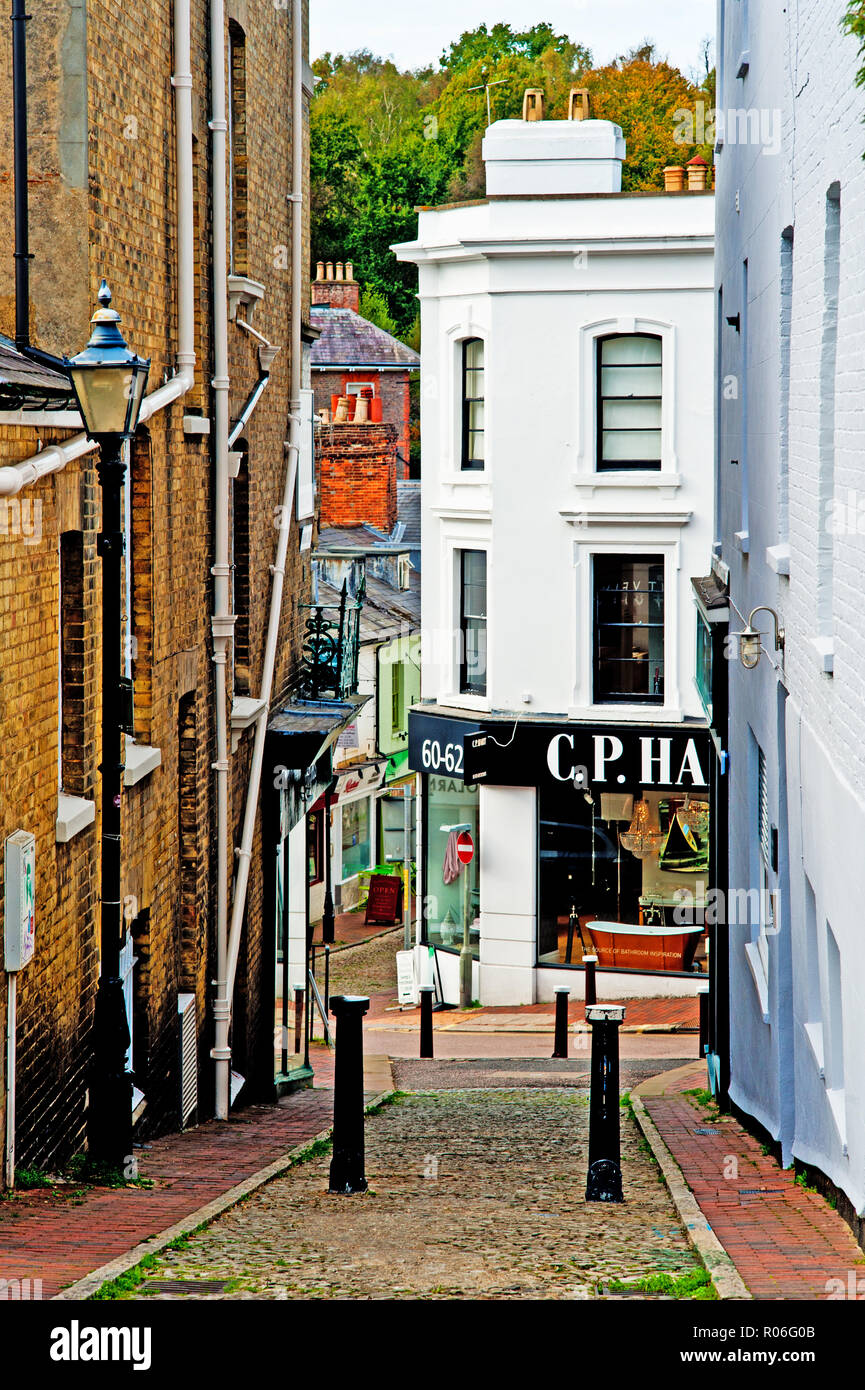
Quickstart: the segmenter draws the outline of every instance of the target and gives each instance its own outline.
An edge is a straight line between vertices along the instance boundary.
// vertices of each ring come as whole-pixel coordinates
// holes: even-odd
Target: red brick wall
[[[338,308],[347,308],[359,313],[360,285],[357,281],[317,280],[312,282],[312,304]]]
[[[397,517],[396,475],[397,469],[397,431],[392,424],[370,425],[336,425],[322,431],[319,446],[321,526],[348,526],[366,523],[387,532],[395,525]]]

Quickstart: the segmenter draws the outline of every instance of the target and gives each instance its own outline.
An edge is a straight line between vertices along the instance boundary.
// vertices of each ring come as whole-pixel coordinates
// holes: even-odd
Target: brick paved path
[[[149,1148],[137,1151],[141,1176],[154,1179],[154,1188],[83,1189],[78,1197],[74,1188],[40,1189],[0,1201],[0,1276],[5,1279],[42,1279],[42,1296],[49,1299],[63,1288],[201,1208],[243,1180],[330,1125],[332,1118],[332,1090],[320,1089],[298,1093],[273,1106],[252,1106],[235,1114],[227,1123],[213,1123],[153,1141]]]
[[[327,1194],[328,1156],[312,1161],[276,1179],[192,1238],[186,1249],[167,1252],[147,1280],[182,1282],[169,1291],[138,1290],[138,1298],[196,1296],[196,1281],[225,1280],[228,1287],[209,1296],[233,1299],[419,1299],[567,1299],[596,1297],[598,1283],[611,1277],[631,1278],[662,1272],[678,1275],[699,1267],[657,1169],[645,1152],[633,1120],[623,1111],[622,1150],[626,1204],[585,1203],[588,1093],[574,1090],[469,1090],[412,1094],[370,1116],[366,1128],[366,1169],[370,1192],[354,1198]]]
[[[675,1091],[653,1096],[650,1091],[663,1088],[663,1082],[640,1090],[642,1101],[683,1173],[703,1212],[755,1298],[779,1300],[825,1299],[840,1287],[827,1282],[841,1279],[844,1291],[849,1287],[851,1271],[865,1293],[865,1255],[845,1222],[823,1197],[796,1184],[792,1169],[783,1170],[731,1116],[717,1116],[717,1111],[696,1105],[682,1090],[706,1087],[705,1067],[696,1066],[690,1075],[676,1075]],[[694,1133],[701,1128],[719,1132],[705,1134]]]

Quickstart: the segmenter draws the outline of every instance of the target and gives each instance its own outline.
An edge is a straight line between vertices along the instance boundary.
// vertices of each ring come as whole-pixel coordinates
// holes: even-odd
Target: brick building
[[[401,478],[408,479],[411,442],[411,373],[420,370],[420,357],[415,351],[359,314],[360,286],[354,279],[352,263],[319,263],[316,278],[312,283],[312,323],[319,335],[311,351],[312,378],[316,410],[331,409],[332,397],[359,395],[363,387],[370,387],[381,404],[374,414],[384,423],[395,427]]]
[[[36,956],[18,976],[16,1075],[0,1064],[0,1139],[14,1080],[16,1162],[51,1167],[83,1148],[93,1006],[99,970],[100,711],[101,707],[100,496],[93,449],[51,368],[39,377],[19,339],[22,319],[40,350],[70,356],[84,345],[100,279],[107,277],[129,346],[152,361],[142,424],[131,446],[125,498],[126,673],[135,679],[135,734],[127,741],[122,804],[122,887],[127,933],[123,956],[137,1112],[136,1139],[217,1112],[229,1058],[213,1065],[215,991],[230,996],[232,950],[237,960],[230,1033],[231,1069],[244,1078],[243,1099],[273,1094],[275,921],[253,763],[253,741],[264,737],[269,708],[285,706],[301,668],[302,635],[310,599],[309,542],[314,519],[309,343],[308,214],[308,2],[279,7],[266,0],[181,0],[131,9],[93,0],[84,8],[62,1],[35,14],[27,26],[28,92],[34,118],[29,137],[30,296],[16,318],[12,255],[0,261],[0,331],[17,335],[0,346],[0,827],[4,841],[19,829],[35,835]],[[0,94],[0,221],[8,248],[13,242],[13,93],[6,84]],[[9,24],[0,29],[1,70],[11,72]],[[0,1028],[4,1026],[8,981],[0,955]],[[272,673],[266,656],[268,624],[278,628]],[[5,930],[3,865],[0,861],[0,920]]]

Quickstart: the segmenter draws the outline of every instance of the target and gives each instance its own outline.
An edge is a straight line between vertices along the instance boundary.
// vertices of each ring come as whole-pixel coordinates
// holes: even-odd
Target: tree
[[[549,22],[539,22],[526,31],[514,32],[508,23],[497,23],[489,31],[486,24],[482,24],[474,30],[465,32],[441,57],[441,66],[452,74],[464,71],[479,62],[491,64],[507,56],[518,56],[534,61],[550,50],[566,58],[573,72],[589,67],[591,63],[591,54],[584,46],[575,43],[566,35],[556,34]]]

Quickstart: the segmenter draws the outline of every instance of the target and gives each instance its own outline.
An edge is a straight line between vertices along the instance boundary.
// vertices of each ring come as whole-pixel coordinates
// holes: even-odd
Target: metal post
[[[308,987],[307,1030],[308,1037],[311,1041],[314,1037],[315,1011],[313,1006],[312,991]],[[316,979],[316,948],[314,943],[311,948],[311,961],[310,970],[312,979]]]
[[[554,1052],[551,1057],[563,1059],[568,1058],[568,1018],[569,986],[560,986],[555,989],[556,1000]]]
[[[331,813],[330,798],[333,788],[333,782],[331,782],[325,792],[324,822],[325,830],[325,892],[322,921],[322,942],[332,944],[334,940],[334,932],[335,922],[332,889],[331,850]]]
[[[593,955],[584,955],[583,962],[585,969],[585,1001],[586,1006],[593,1005],[597,1002],[596,981],[596,976],[597,956]]]
[[[589,1145],[586,1201],[623,1202],[620,1150],[619,1030],[624,1017],[624,1005],[594,1005],[586,1009],[586,1018],[592,1027],[592,1042]]]
[[[121,939],[124,931],[121,909],[121,780],[124,769],[121,748],[121,565],[123,549],[121,518],[121,493],[126,466],[120,436],[101,436],[97,467],[102,490],[103,520],[97,548],[102,560],[102,623],[101,820],[101,961],[93,1028],[94,1051],[88,1114],[88,1147],[91,1160],[124,1170],[132,1157],[132,1076],[125,1067],[130,1040],[120,968]]]
[[[329,982],[330,960],[330,946],[325,946],[324,950],[325,958],[324,985],[324,1008],[326,1016],[329,1012]]]
[[[472,960],[469,931],[469,910],[470,898],[469,867],[467,863],[463,868],[464,890],[464,912],[463,939],[459,965],[460,971],[460,1007],[465,1008],[470,1006],[472,997]]]
[[[421,1013],[420,1017],[420,1058],[434,1058],[432,1008],[434,993],[434,985],[424,985],[419,988]]]
[[[329,1002],[337,1023],[334,1089],[333,1155],[330,1167],[329,1192],[334,1193],[359,1193],[367,1190],[364,1159],[363,1044],[363,1017],[369,1008],[370,998],[359,996],[336,996]]]
[[[295,1000],[295,1035],[294,1040],[295,1050],[295,1054],[299,1056],[301,1051],[302,1029],[305,989],[295,986],[294,990]]]
[[[282,1074],[286,1076],[288,1069],[288,1023],[289,969],[289,891],[288,870],[289,858],[288,854],[289,838],[286,834],[281,842],[282,864],[282,962]],[[285,794],[281,790],[279,794],[280,820],[282,819],[282,800]]]
[[[705,1057],[709,1049],[709,1008],[710,998],[708,986],[702,988],[698,991],[699,1007],[699,1046],[698,1055],[701,1059]]]
[[[403,790],[404,814],[404,950],[412,950],[411,898],[411,823],[410,819],[411,807],[411,791],[407,785]]]

